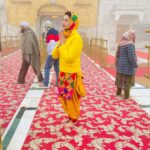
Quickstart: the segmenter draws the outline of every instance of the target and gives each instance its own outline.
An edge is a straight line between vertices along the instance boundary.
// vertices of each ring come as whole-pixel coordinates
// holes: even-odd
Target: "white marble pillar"
[[[0,22],[1,32],[2,36],[9,34],[8,33],[8,29],[6,15],[5,2],[5,0],[0,0]]]

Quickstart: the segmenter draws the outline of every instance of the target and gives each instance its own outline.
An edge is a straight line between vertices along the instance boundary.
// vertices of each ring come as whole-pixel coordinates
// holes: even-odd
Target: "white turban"
[[[20,25],[25,27],[29,27],[29,23],[25,21],[22,21],[20,24]]]
[[[53,25],[51,21],[47,20],[44,25],[45,28],[53,28]]]

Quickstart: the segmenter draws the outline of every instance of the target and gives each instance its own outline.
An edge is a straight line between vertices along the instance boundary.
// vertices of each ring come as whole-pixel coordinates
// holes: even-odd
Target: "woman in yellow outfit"
[[[52,56],[55,60],[59,58],[59,66],[60,70],[58,82],[59,82],[58,90],[59,92],[59,98],[61,103],[64,110],[67,114],[68,118],[62,121],[65,123],[65,127],[70,127],[74,125],[74,124],[78,119],[80,115],[80,100],[81,96],[85,96],[85,91],[82,79],[83,78],[80,63],[81,56],[83,45],[82,39],[81,37],[76,30],[78,26],[78,17],[70,12],[71,11],[67,11],[65,14],[62,24],[63,30],[60,34],[60,40],[57,45],[53,51]]]

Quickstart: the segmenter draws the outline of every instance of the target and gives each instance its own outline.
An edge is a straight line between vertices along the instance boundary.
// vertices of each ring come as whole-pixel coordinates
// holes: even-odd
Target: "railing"
[[[1,39],[2,48],[4,49],[11,48],[20,48],[21,46],[21,37],[19,36],[2,36]]]
[[[40,50],[40,57],[41,67],[43,70],[43,66],[44,67],[47,56],[46,44],[45,43],[42,39],[39,40]]]
[[[147,70],[147,74],[146,72],[145,77],[150,78],[150,46],[146,46],[144,47],[148,49],[148,57]],[[149,33],[150,33],[150,30],[148,30],[144,32]]]
[[[107,66],[107,54],[108,50],[107,45],[107,40],[105,40],[101,38],[92,38],[90,41],[87,37],[83,36],[84,47],[83,49],[84,53],[88,55],[94,62],[102,66],[103,68],[103,66]]]
[[[0,54],[0,70],[2,70],[2,57],[12,53],[13,52],[21,48],[21,38],[18,36],[3,36],[1,37],[0,35],[0,43],[1,47]]]
[[[107,53],[107,40],[105,40],[101,38],[92,38],[90,41],[87,37],[83,36],[84,48],[84,53],[86,54],[97,63],[102,66],[106,66],[107,64],[107,57],[106,59]],[[19,36],[10,36],[6,37],[1,37],[1,40],[3,51],[5,51],[5,49],[9,49],[16,48],[16,49],[21,48],[21,37]],[[39,41],[40,45],[41,61],[41,65],[43,68],[47,55],[47,53],[45,45],[43,41],[41,40]]]
[[[150,46],[146,46],[144,47],[148,49],[148,57],[147,70],[147,74],[146,72],[145,77],[150,78]]]
[[[22,43],[21,39],[23,39],[19,36],[2,36],[1,38],[2,52],[0,57],[1,57],[10,53],[13,52],[13,48],[14,49],[16,50],[21,48],[21,41]],[[39,40],[40,47],[41,63],[41,67],[43,68],[47,55],[46,48],[44,42],[41,40]]]

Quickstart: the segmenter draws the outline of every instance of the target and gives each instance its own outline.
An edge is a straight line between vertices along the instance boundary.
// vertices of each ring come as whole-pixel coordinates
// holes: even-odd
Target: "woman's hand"
[[[66,40],[64,36],[63,31],[61,31],[60,34],[60,45],[64,44]]]

